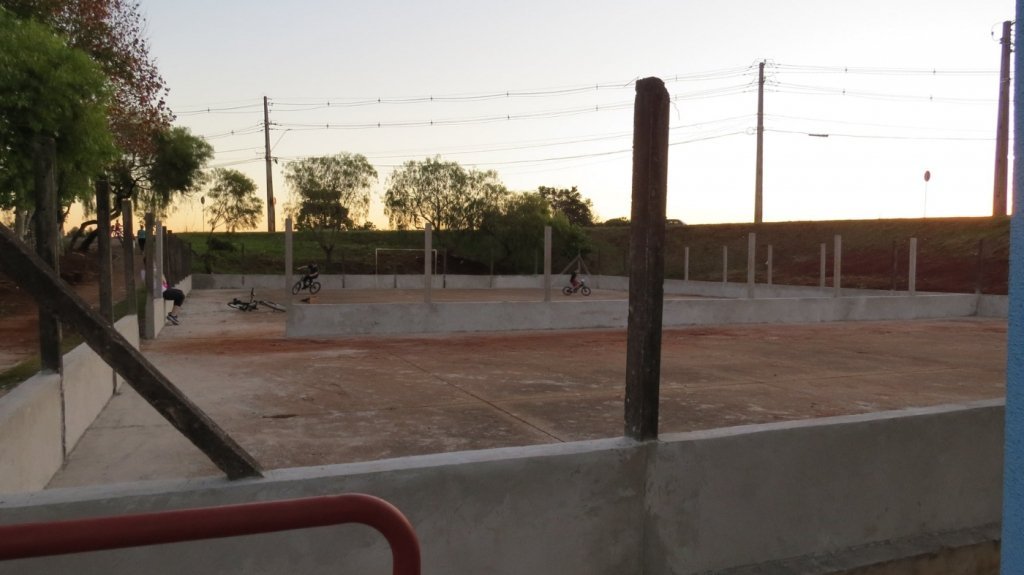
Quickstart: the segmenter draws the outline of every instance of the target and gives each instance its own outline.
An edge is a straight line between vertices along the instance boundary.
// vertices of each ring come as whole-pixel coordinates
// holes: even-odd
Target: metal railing
[[[391,504],[376,497],[360,494],[341,495],[168,511],[118,516],[0,526],[0,560],[19,559],[247,535],[351,523],[360,523],[373,527],[386,538],[391,547],[394,575],[420,575],[420,551],[418,539],[412,526],[405,516]]]

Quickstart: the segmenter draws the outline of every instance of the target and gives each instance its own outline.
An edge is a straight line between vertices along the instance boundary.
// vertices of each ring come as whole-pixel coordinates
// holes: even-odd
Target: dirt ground
[[[248,295],[245,290],[194,291],[186,302],[180,326],[166,326],[159,339],[142,343],[145,355],[267,469],[320,465],[442,452],[570,441],[622,435],[625,350],[625,330],[603,330],[290,340],[283,335],[285,314],[269,311],[239,312],[224,305],[232,298]],[[1005,395],[1006,321],[971,318],[957,320],[703,327],[666,330],[663,335],[660,428],[662,433],[1000,398]],[[80,442],[50,487],[220,475],[217,469],[129,389],[114,398]],[[283,291],[256,295],[284,303]]]

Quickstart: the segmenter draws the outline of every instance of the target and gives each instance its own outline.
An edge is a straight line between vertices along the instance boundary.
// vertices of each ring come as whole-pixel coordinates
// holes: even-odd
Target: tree
[[[554,211],[565,215],[569,222],[580,227],[590,227],[595,224],[592,201],[587,198],[583,198],[575,185],[570,189],[539,186],[538,191],[551,205]]]
[[[551,212],[549,203],[539,193],[513,193],[508,196],[497,209],[492,210],[485,216],[481,230],[490,237],[498,249],[493,255],[503,269],[518,272],[528,268],[536,256],[544,247],[544,228],[550,220]]]
[[[130,179],[130,188],[134,188],[134,192],[118,187],[118,198],[136,197],[146,210],[163,215],[175,199],[175,194],[187,195],[199,189],[205,182],[204,167],[214,155],[213,147],[203,138],[192,135],[189,129],[184,127],[173,127],[154,134],[152,155],[147,161],[134,162],[134,170],[117,171]],[[128,168],[123,164],[118,168]]]
[[[90,55],[109,79],[112,95],[109,117],[116,144],[124,154],[147,156],[152,155],[155,135],[168,128],[173,117],[164,100],[167,89],[154,60],[150,57],[148,43],[144,36],[146,24],[139,12],[138,3],[133,0],[0,0],[0,7],[6,7],[19,18],[38,22],[63,36],[71,47],[79,49]]]
[[[32,144],[37,136],[51,136],[56,140],[58,189],[62,205],[91,195],[90,181],[116,156],[112,136],[107,124],[108,91],[105,77],[97,65],[83,52],[70,48],[47,28],[29,21],[20,21],[0,7],[0,77],[4,85],[0,92],[0,208],[30,209],[34,190]]]
[[[228,169],[215,169],[212,176],[213,183],[206,195],[211,201],[208,209],[211,234],[218,225],[223,224],[231,234],[238,229],[255,228],[263,207],[263,202],[256,194],[256,184],[244,174],[236,170]]]
[[[509,193],[494,171],[465,170],[458,163],[441,161],[440,157],[426,159],[421,162],[409,161],[391,175],[385,198],[385,211],[393,228],[404,229],[430,223],[434,230],[470,230],[479,229],[484,217],[504,200]]]
[[[132,199],[138,207],[163,219],[179,196],[186,196],[200,189],[207,182],[203,169],[213,156],[213,147],[202,138],[192,135],[188,128],[172,127],[157,133],[149,156],[123,155],[120,160],[108,169],[113,199],[111,217],[116,219],[121,213],[121,200]],[[79,238],[98,222],[93,218],[81,223],[70,238],[68,249],[74,249]],[[79,249],[86,252],[96,236],[97,229],[91,229]],[[92,198],[87,197],[83,199],[87,211],[92,209]]]
[[[288,163],[285,170],[286,180],[299,197],[296,230],[311,232],[324,253],[329,266],[339,231],[354,227],[354,221],[365,219],[369,210],[371,187],[378,177],[377,172],[365,157],[359,154],[341,153],[334,156],[313,157]]]

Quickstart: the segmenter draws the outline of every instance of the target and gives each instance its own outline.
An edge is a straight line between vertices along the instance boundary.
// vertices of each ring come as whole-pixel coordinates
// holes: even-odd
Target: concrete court
[[[432,453],[621,436],[625,351],[625,330],[604,330],[321,339],[285,339],[283,314],[270,311],[239,312],[224,305],[233,297],[248,297],[248,290],[194,290],[184,306],[182,325],[166,327],[158,340],[143,342],[143,353],[267,468],[310,466]],[[661,429],[664,433],[997,398],[1005,396],[1006,320],[967,318],[933,321],[696,327],[666,330],[663,335]],[[49,487],[81,486],[140,480],[220,475],[219,471],[128,387],[113,399],[82,439]],[[486,290],[434,290],[435,298],[488,297]],[[417,295],[384,289],[371,297],[409,298]],[[257,291],[257,296],[285,303],[284,292]],[[625,293],[595,291],[594,297],[625,297]],[[321,295],[322,300],[355,297],[355,293]]]

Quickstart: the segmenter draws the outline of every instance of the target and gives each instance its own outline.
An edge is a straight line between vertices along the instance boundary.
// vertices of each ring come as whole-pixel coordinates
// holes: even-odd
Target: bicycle
[[[562,292],[565,295],[571,295],[578,292],[585,296],[590,296],[592,292],[591,288],[586,285],[584,280],[580,279],[576,286],[571,286],[573,285],[563,287]]]
[[[315,280],[318,275],[318,268],[315,266],[304,266],[297,269],[308,269],[307,274],[303,276],[303,278],[296,282],[292,288],[291,293],[296,296],[300,291],[308,289],[311,295],[319,292],[321,288],[321,283]]]
[[[249,302],[235,298],[227,304],[228,306],[241,311],[255,311],[262,305],[275,311],[282,312],[287,311],[284,306],[269,300],[257,300],[254,293],[254,288],[251,288]]]

